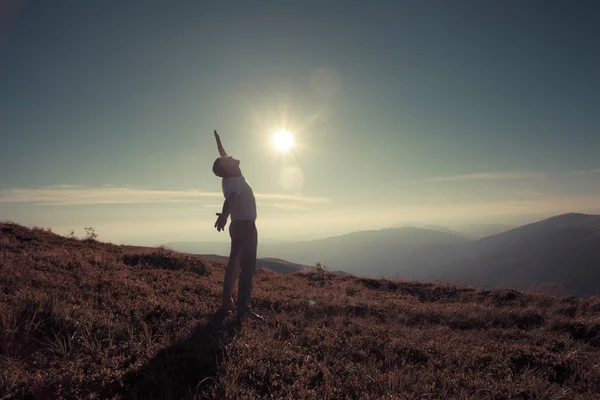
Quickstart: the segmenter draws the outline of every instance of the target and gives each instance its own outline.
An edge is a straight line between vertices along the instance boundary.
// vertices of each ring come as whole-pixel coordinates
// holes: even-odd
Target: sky
[[[354,1],[59,1],[0,1],[0,219],[84,236],[84,227],[95,227],[99,240],[150,245],[176,241],[228,241],[228,234],[214,230],[215,215],[223,201],[220,182],[211,169],[217,154],[212,131],[218,128],[228,153],[241,160],[242,170],[257,196],[259,233],[262,241],[301,240],[405,224],[437,224],[451,227],[481,223],[523,223],[566,212],[600,213],[600,3],[593,1]],[[271,145],[271,135],[282,128],[294,135],[294,148],[280,153]]]

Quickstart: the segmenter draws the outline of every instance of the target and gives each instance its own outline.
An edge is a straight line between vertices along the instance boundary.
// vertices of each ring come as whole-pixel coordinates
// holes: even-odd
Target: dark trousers
[[[248,220],[241,220],[231,222],[229,229],[231,240],[231,248],[229,261],[226,269],[223,290],[223,302],[226,304],[231,301],[234,286],[239,273],[238,295],[237,300],[238,313],[249,310],[250,305],[252,286],[252,281],[256,265],[258,238],[257,230],[254,221]]]

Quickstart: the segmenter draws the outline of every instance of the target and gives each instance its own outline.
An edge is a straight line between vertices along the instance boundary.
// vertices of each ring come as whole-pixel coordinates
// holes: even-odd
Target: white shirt
[[[231,193],[238,193],[235,204],[230,204],[229,207],[231,217],[231,221],[248,220],[256,221],[257,216],[256,203],[252,188],[242,175],[235,177],[230,177],[222,179],[222,188],[225,198],[228,198]]]

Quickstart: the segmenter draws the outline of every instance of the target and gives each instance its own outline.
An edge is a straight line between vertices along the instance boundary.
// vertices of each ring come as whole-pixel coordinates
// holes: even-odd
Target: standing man
[[[259,319],[264,319],[250,309],[250,305],[252,286],[252,281],[255,270],[257,253],[258,235],[255,223],[257,215],[255,197],[252,189],[242,174],[240,167],[240,161],[228,155],[223,148],[219,134],[215,129],[214,133],[220,157],[216,159],[213,165],[213,173],[222,179],[222,189],[225,199],[221,213],[217,213],[218,217],[215,226],[219,232],[225,229],[228,217],[231,216],[231,223],[229,229],[231,240],[231,251],[224,278],[222,305],[220,311],[224,313],[232,312],[237,307],[237,317],[251,317]],[[237,304],[232,300],[233,289],[239,273],[239,278]]]

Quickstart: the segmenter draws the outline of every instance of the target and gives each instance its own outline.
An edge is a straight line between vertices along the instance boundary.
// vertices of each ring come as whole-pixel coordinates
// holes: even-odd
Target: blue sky
[[[242,160],[243,172],[259,196],[259,228],[265,240],[320,237],[348,231],[411,223],[523,222],[562,212],[600,212],[600,134],[600,6],[592,1],[425,2],[421,1],[260,1],[179,2],[137,1],[10,1],[2,3],[0,40],[0,219],[51,227],[59,233],[96,226],[102,240],[150,244],[176,240],[227,240],[213,230],[213,218],[221,203],[220,183],[210,170],[216,153],[211,130],[219,129],[228,152]],[[279,154],[269,145],[272,132],[285,127],[294,134],[297,145],[291,153]]]

